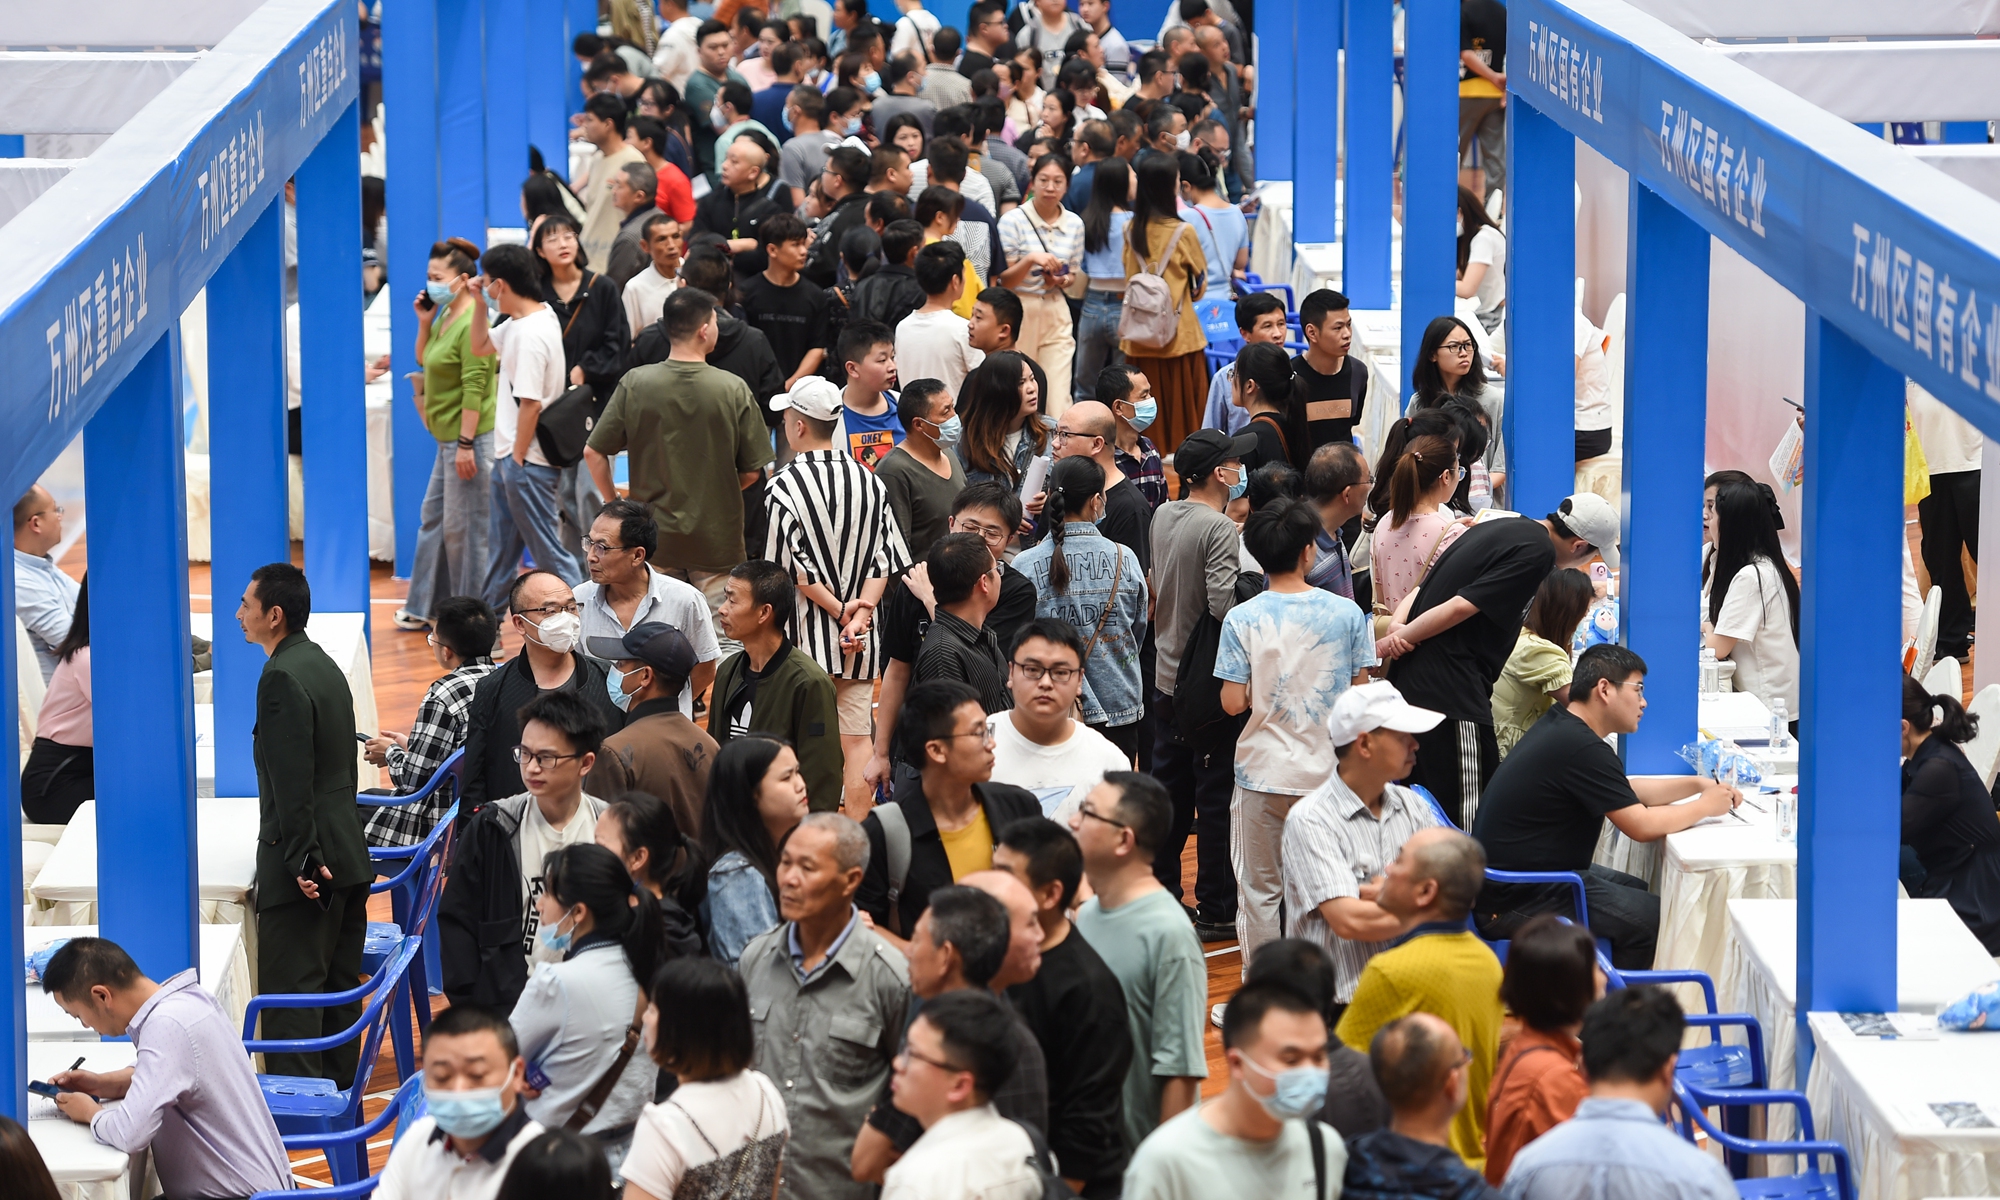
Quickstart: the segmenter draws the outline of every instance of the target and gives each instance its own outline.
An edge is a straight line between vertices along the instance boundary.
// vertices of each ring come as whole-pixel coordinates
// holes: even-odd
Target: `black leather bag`
[[[536,427],[537,441],[544,456],[552,467],[567,468],[580,461],[598,415],[595,393],[589,384],[581,384],[572,387],[542,409]]]

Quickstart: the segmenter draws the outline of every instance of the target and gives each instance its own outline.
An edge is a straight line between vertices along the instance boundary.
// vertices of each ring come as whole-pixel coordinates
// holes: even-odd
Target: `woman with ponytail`
[[[1445,507],[1460,482],[1457,444],[1445,437],[1429,434],[1410,439],[1391,470],[1387,512],[1375,530],[1372,543],[1374,593],[1377,605],[1391,612],[1416,588],[1435,559],[1466,526]]]
[[[668,959],[702,953],[703,943],[694,917],[706,892],[706,863],[696,842],[682,832],[669,804],[649,793],[633,790],[620,796],[608,806],[595,827],[595,841],[621,859],[634,883],[648,891],[660,908],[664,946]]]
[[[576,1118],[602,1078],[615,1073],[615,1082],[595,1113],[576,1123],[577,1131],[598,1140],[615,1173],[629,1147],[633,1125],[654,1094],[658,1069],[638,1045],[637,1031],[646,1001],[646,988],[665,956],[659,908],[633,880],[616,854],[602,846],[584,842],[551,852],[542,863],[543,890],[535,899],[538,941],[563,955],[562,962],[538,964],[509,1017],[533,1080],[545,1077],[539,1088],[522,1092],[529,1116],[549,1129],[562,1128]]]
[[[1306,436],[1302,399],[1295,391],[1292,361],[1281,346],[1254,342],[1241,348],[1234,362],[1232,403],[1250,415],[1244,430],[1257,436],[1258,447],[1243,459],[1245,471],[1254,471],[1265,463],[1284,462],[1303,472],[1312,450]]]
[[[1137,748],[1137,723],[1145,712],[1139,654],[1148,606],[1145,574],[1133,550],[1112,541],[1096,528],[1105,506],[1103,469],[1094,460],[1079,455],[1058,460],[1049,473],[1044,514],[1049,523],[1050,536],[1018,556],[1013,565],[1036,585],[1038,617],[1056,617],[1072,626],[1084,643],[1081,719],[1131,755]]]
[[[1944,898],[1991,955],[2000,955],[2000,824],[1995,821],[1993,797],[1958,746],[1976,736],[1979,719],[1966,713],[1955,697],[1929,694],[1914,678],[1904,676],[1900,748],[1903,752],[1901,841],[1920,866],[1922,879],[1906,869],[1903,882],[1912,897]]]
[[[1795,731],[1798,712],[1800,590],[1780,547],[1776,501],[1769,489],[1745,477],[1724,477],[1715,483],[1712,515],[1705,504],[1704,527],[1712,529],[1714,554],[1704,580],[1701,602],[1704,642],[1719,658],[1735,662],[1734,691],[1753,693],[1770,709],[1782,702]]]

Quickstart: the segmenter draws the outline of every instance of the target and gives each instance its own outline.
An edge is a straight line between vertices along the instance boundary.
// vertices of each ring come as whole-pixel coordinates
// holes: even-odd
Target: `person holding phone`
[[[1067,162],[1056,154],[1045,154],[1034,160],[1030,175],[1031,201],[1007,211],[999,220],[999,232],[1008,267],[1000,273],[996,282],[1015,291],[1024,308],[1016,348],[1044,366],[1049,375],[1048,397],[1050,415],[1059,416],[1072,400],[1071,370],[1076,348],[1071,312],[1065,290],[1081,274],[1085,237],[1084,218],[1062,206],[1071,179]]]
[[[52,1076],[57,1107],[71,1121],[88,1126],[96,1142],[130,1153],[150,1150],[164,1196],[239,1196],[291,1187],[290,1166],[277,1129],[235,1028],[213,996],[199,986],[193,968],[158,983],[143,975],[128,953],[114,941],[75,937],[55,952],[41,976],[42,988],[70,1015],[104,1038],[129,1037],[139,1051],[136,1065],[110,1073],[71,1069]]]

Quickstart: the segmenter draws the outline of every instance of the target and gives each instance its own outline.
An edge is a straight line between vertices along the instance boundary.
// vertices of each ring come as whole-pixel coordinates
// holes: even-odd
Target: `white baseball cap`
[[[1621,522],[1618,510],[1602,497],[1594,493],[1585,492],[1572,495],[1562,501],[1555,516],[1572,532],[1595,547],[1609,567],[1617,569]]]
[[[820,420],[832,420],[840,416],[844,406],[842,392],[836,385],[822,377],[809,375],[796,383],[791,390],[773,397],[768,406],[773,411],[796,410],[805,416]]]
[[[1375,681],[1350,688],[1337,697],[1328,719],[1328,727],[1335,746],[1351,744],[1362,733],[1384,728],[1413,734],[1427,732],[1444,720],[1444,713],[1409,705],[1395,686],[1387,681]]]

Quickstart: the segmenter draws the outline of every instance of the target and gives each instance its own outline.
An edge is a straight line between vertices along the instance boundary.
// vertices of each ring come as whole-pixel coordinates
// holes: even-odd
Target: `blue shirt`
[[[1233,434],[1241,431],[1249,422],[1250,414],[1233,403],[1234,362],[1222,364],[1212,379],[1204,412],[1203,427],[1221,430]]]
[[[1233,608],[1224,618],[1214,673],[1218,679],[1248,685],[1250,715],[1236,746],[1235,779],[1242,788],[1274,794],[1305,795],[1320,786],[1334,770],[1335,754],[1325,721],[1337,697],[1350,686],[1355,673],[1376,664],[1372,624],[1353,601],[1316,589],[1300,592],[1265,592]]]
[[[1249,232],[1246,220],[1240,210],[1233,207],[1214,208],[1190,205],[1181,207],[1181,213],[1191,226],[1207,260],[1208,273],[1205,296],[1228,297],[1229,285],[1238,254],[1249,243]]]
[[[720,857],[709,869],[707,890],[702,905],[709,928],[709,946],[712,957],[735,967],[749,941],[778,923],[779,914],[775,898],[763,875],[739,852],[731,850]]]
[[[843,411],[842,424],[846,444],[836,445],[835,449],[844,449],[863,465],[872,471],[906,435],[898,417],[895,397],[888,397],[888,405],[882,413],[870,416],[848,409]]]
[[[1739,1196],[1724,1166],[1673,1133],[1650,1108],[1636,1100],[1584,1099],[1573,1116],[1522,1149],[1514,1158],[1502,1189],[1509,1200],[1735,1200]]]
[[[1102,628],[1086,659],[1081,697],[1085,725],[1121,727],[1139,720],[1144,710],[1140,652],[1148,605],[1144,572],[1133,549],[1111,541],[1089,522],[1071,520],[1063,525],[1062,552],[1071,574],[1068,589],[1058,594],[1049,581],[1049,571],[1057,540],[1051,535],[1018,556],[1012,565],[1034,583],[1037,593],[1037,617],[1057,617],[1069,623],[1088,644],[1102,617]]]
[[[16,614],[25,628],[36,653],[44,683],[49,680],[57,663],[56,650],[68,635],[80,588],[77,582],[58,569],[53,558],[47,555],[31,555],[16,549],[14,555],[16,598]]]
[[[779,83],[754,93],[750,118],[773,131],[783,128],[782,118],[789,95],[796,85],[789,83]]]
[[[1114,210],[1110,219],[1109,232],[1105,249],[1093,252],[1086,248],[1082,261],[1084,274],[1093,279],[1126,279],[1123,256],[1126,230],[1132,215],[1124,210]]]
[[[1089,200],[1093,184],[1096,163],[1090,163],[1077,168],[1071,178],[1071,182],[1064,198],[1064,206],[1081,215]]]

